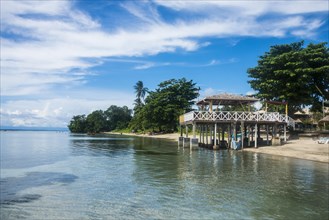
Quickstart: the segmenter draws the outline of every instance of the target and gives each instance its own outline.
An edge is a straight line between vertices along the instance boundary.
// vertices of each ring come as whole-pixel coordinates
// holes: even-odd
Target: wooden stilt
[[[188,138],[188,126],[186,124],[186,138]]]
[[[243,150],[244,146],[244,123],[242,120],[241,125],[241,147]]]
[[[217,133],[218,145],[220,145],[220,128],[218,124],[217,129]]]
[[[228,145],[230,149],[231,147],[231,140],[232,136],[231,138],[232,134],[232,126],[230,122],[228,130]]]
[[[268,146],[269,144],[269,125],[266,125],[266,137],[267,141],[266,142]]]
[[[236,123],[233,123],[233,131],[234,139],[232,140],[237,141],[237,132]]]
[[[255,148],[259,147],[257,145],[257,141],[258,137],[257,139],[258,127],[256,122],[255,127]]]
[[[196,138],[196,123],[194,122],[192,126],[193,139],[194,138]]]
[[[251,127],[252,126],[248,125],[248,144],[249,148],[251,144]]]
[[[217,132],[217,123],[215,123],[214,128],[214,142],[213,149],[218,149],[217,140],[217,136],[216,138]]]
[[[284,135],[283,133],[284,142],[288,141],[287,140],[287,125],[285,124],[283,125],[283,129]]]
[[[205,136],[205,125],[202,125],[202,143],[204,146],[205,142],[204,138]]]
[[[208,125],[206,125],[206,145],[208,145]]]

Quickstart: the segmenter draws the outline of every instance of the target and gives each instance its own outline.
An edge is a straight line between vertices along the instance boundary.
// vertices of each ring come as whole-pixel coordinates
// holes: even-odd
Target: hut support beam
[[[188,126],[186,124],[186,138],[188,138]]]
[[[288,141],[287,140],[287,126],[285,123],[283,126],[283,134],[284,142]]]
[[[192,128],[193,134],[193,138],[196,138],[196,125],[194,121]]]
[[[216,150],[219,148],[217,144],[217,123],[215,123],[214,128],[214,142],[213,149]]]
[[[204,139],[205,135],[205,127],[206,126],[202,125],[202,142],[203,146],[205,143]]]
[[[269,125],[266,125],[266,139],[267,141],[266,142],[268,146],[269,144]]]
[[[248,132],[248,145],[250,148],[251,142],[251,129],[250,125],[247,126]]]
[[[241,125],[241,147],[243,150],[244,146],[244,123],[242,120]]]
[[[255,148],[257,148],[257,142],[258,136],[257,138],[258,129],[257,122],[255,125]]]
[[[208,125],[206,125],[206,145],[208,145]]]

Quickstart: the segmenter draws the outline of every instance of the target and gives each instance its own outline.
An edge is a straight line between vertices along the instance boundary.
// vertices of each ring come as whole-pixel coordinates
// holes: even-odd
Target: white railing
[[[240,112],[222,111],[218,112],[200,111],[193,111],[185,114],[180,117],[180,122],[183,123],[194,121],[246,121],[255,122],[253,121],[262,122],[273,122],[286,123],[289,125],[294,127],[294,120],[291,118],[285,115],[280,114],[277,112],[266,112],[262,113],[256,112]]]
[[[294,128],[295,130],[295,120],[288,116],[287,121],[288,126],[290,126]]]

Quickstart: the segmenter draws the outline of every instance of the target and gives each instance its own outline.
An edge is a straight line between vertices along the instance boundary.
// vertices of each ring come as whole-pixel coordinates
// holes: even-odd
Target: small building
[[[326,130],[327,126],[326,128],[326,123],[328,126],[329,122],[329,115],[326,116],[319,121],[319,124],[323,126],[323,130]]]
[[[277,145],[282,143],[279,137],[279,128],[282,127],[283,131],[283,141],[287,141],[287,126],[294,126],[294,120],[289,117],[278,112],[257,111],[253,111],[252,105],[260,100],[252,97],[229,94],[218,94],[220,95],[208,96],[196,103],[199,109],[198,111],[192,111],[180,116],[181,132],[186,126],[185,138],[182,131],[179,140],[179,145],[194,149],[198,147],[204,147],[214,149],[224,148],[239,149],[249,146],[257,147],[260,145]],[[192,127],[192,138],[188,138],[188,127]],[[261,136],[261,127],[266,134],[266,141]],[[198,131],[199,138],[196,137]]]

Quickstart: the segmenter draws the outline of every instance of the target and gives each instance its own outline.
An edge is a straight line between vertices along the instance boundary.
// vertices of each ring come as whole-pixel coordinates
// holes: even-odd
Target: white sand
[[[263,153],[274,155],[284,156],[315,161],[329,163],[329,144],[318,144],[317,141],[311,140],[291,140],[286,143],[286,144],[279,146],[268,146],[256,148],[247,148],[243,150],[252,152]]]

